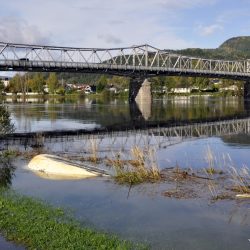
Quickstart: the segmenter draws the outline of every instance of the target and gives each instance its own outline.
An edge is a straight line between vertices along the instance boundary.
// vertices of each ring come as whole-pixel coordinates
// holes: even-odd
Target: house
[[[87,84],[66,84],[66,88],[69,90],[75,90],[79,92],[83,92],[87,94],[90,93],[95,92],[95,89],[91,86]]]
[[[0,76],[0,79],[3,83],[5,88],[9,86],[10,80],[12,78],[4,76]]]
[[[173,93],[180,94],[187,93],[191,93],[191,88],[182,87],[180,88],[172,88],[171,91]]]
[[[219,90],[220,92],[227,91],[238,91],[239,90],[238,86],[234,85],[230,85],[232,86],[225,87],[221,87]]]

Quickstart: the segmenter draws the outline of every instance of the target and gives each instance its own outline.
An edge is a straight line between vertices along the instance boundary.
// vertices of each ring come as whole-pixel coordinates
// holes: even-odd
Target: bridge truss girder
[[[104,49],[100,48],[80,48],[64,47],[44,46],[4,43],[0,43],[0,70],[5,71],[17,71],[68,72],[95,73],[104,73],[108,74],[129,76],[146,77],[161,75],[205,76],[210,77],[240,79],[250,79],[250,65],[248,60],[228,61],[230,60],[216,60],[184,56],[177,54],[171,53],[165,50],[161,50],[148,45],[136,46],[129,47]]]

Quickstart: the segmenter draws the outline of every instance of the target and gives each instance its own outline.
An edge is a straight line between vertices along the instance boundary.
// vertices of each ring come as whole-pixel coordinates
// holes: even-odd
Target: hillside
[[[250,36],[243,36],[241,37],[237,37],[231,38],[225,41],[219,48],[225,50],[233,52],[241,52],[249,54],[250,52]]]
[[[192,48],[181,50],[174,51],[177,53],[185,55],[200,57],[206,58],[225,59],[229,59],[233,60],[240,59],[245,59],[250,58],[250,36],[243,36],[239,37],[236,37],[228,39],[217,48],[215,49],[208,49]]]

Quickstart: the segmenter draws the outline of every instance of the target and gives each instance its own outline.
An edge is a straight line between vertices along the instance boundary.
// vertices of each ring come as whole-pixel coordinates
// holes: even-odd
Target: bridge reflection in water
[[[129,150],[133,145],[142,146],[152,146],[160,148],[172,145],[193,138],[203,138],[239,134],[249,134],[250,130],[250,118],[245,118],[243,119],[236,119],[212,122],[198,123],[180,126],[158,127],[154,127],[146,129],[140,129],[121,131],[110,132],[98,131],[86,132],[85,130],[65,131],[55,131],[27,133],[18,133],[1,140],[1,147],[24,145],[26,149],[28,147],[42,147],[44,146],[53,148],[56,144],[61,144],[69,142],[74,142],[80,146],[76,146],[77,152],[84,148],[90,148],[93,142],[98,149],[107,151],[108,150]],[[72,152],[75,151],[72,147]]]

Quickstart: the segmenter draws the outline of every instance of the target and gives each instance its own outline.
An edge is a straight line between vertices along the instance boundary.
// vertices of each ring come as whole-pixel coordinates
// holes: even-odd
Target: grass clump
[[[0,230],[7,239],[20,243],[27,247],[29,249],[105,249],[140,249],[144,248],[143,246],[135,245],[127,241],[118,239],[116,236],[112,236],[83,227],[79,225],[71,219],[66,216],[63,210],[53,208],[33,199],[17,195],[12,192],[0,190]]]
[[[131,149],[131,154],[132,160],[122,161],[119,155],[114,160],[110,160],[111,164],[115,171],[114,180],[120,184],[126,184],[133,185],[142,183],[147,182],[156,182],[162,180],[162,177],[159,169],[156,163],[154,150],[151,149],[147,150],[143,150],[136,146]]]
[[[206,168],[205,171],[207,174],[212,175],[216,174],[220,174],[220,175],[224,173],[222,170],[218,170],[212,167],[208,167],[210,168]]]
[[[233,188],[232,186],[232,191],[238,192],[242,194],[250,194],[250,173],[249,169],[245,166],[244,165],[241,169],[237,169],[233,166],[230,166],[230,174],[234,184]]]

